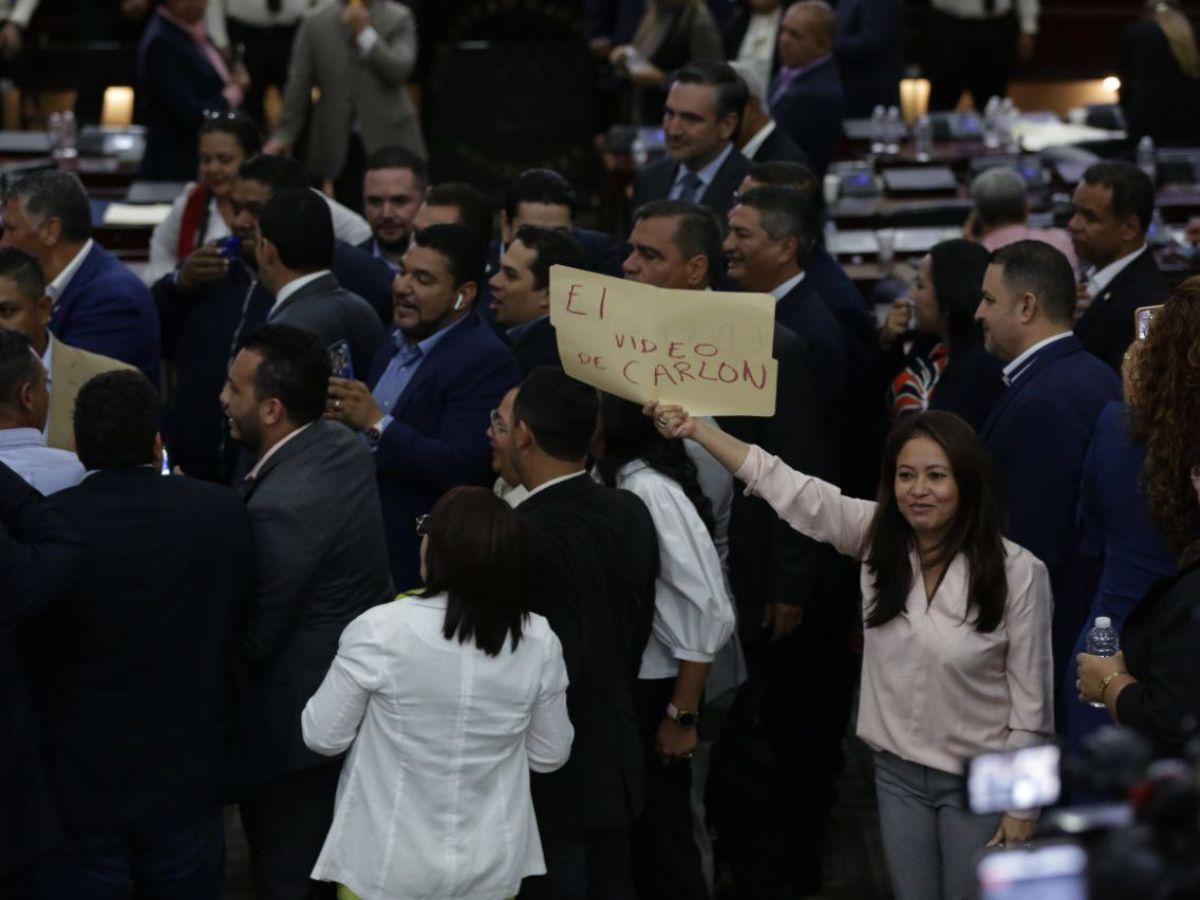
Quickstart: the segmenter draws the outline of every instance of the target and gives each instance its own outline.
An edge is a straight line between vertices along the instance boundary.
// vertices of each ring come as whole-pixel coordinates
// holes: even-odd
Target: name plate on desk
[[[957,191],[958,183],[952,170],[942,166],[889,168],[883,171],[882,175],[887,193],[936,193]]]

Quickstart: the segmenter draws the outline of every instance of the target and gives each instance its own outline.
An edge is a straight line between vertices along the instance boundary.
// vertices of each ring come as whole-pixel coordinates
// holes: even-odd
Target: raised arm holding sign
[[[558,350],[567,374],[608,393],[640,403],[654,400],[686,407],[696,415],[773,416],[775,408],[778,365],[771,352],[774,330],[774,300],[768,295],[665,289],[554,265],[550,279],[551,321],[557,332]]]

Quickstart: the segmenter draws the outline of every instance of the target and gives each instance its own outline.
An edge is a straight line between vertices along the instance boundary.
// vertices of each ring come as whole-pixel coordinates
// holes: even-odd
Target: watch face
[[[678,725],[682,727],[692,727],[697,723],[698,715],[693,712],[680,712],[678,715],[676,720]]]

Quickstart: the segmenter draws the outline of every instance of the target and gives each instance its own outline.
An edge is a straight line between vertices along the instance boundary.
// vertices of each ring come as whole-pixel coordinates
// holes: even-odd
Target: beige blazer
[[[48,417],[47,441],[48,447],[74,451],[73,417],[77,395],[82,386],[94,376],[113,370],[136,370],[134,367],[102,355],[69,346],[50,335],[51,351],[50,394]]]
[[[349,28],[341,22],[343,4],[332,0],[307,15],[298,30],[292,50],[279,123],[274,136],[290,145],[295,143],[308,116],[314,87],[319,94],[311,106],[311,124],[305,163],[310,172],[322,178],[336,179],[345,164],[353,124],[357,124],[367,154],[388,145],[400,145],[425,156],[425,146],[416,112],[406,87],[417,57],[416,23],[408,8],[392,0],[371,0],[370,23],[380,37],[364,57]]]

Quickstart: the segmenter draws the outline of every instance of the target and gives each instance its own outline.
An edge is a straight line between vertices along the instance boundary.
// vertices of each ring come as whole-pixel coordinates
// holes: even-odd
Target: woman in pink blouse
[[[1013,749],[1051,739],[1052,729],[1051,592],[1046,567],[1028,551],[1004,539],[986,451],[973,430],[957,416],[936,410],[902,418],[888,438],[877,502],[848,498],[832,485],[793,470],[758,447],[746,444],[681,408],[650,403],[645,410],[666,437],[694,439],[745,483],[747,493],[763,497],[790,526],[861,561],[865,642],[858,734],[875,752],[876,786],[885,852],[895,892],[899,900],[967,897],[971,889],[973,856],[986,845],[1019,845],[1032,837],[1037,810],[1013,810],[1001,816],[973,814],[964,807],[963,773],[966,761],[981,752]]]

